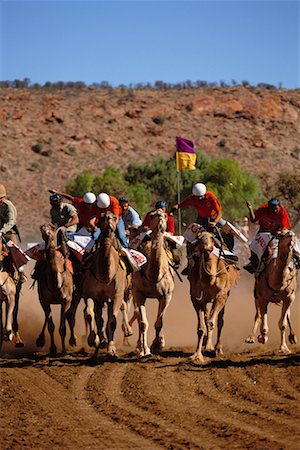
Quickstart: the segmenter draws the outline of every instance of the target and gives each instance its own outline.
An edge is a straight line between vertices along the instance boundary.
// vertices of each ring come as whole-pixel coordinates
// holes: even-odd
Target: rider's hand
[[[174,205],[171,209],[172,214],[173,213],[177,211],[178,209],[178,205]]]
[[[57,191],[53,189],[49,189],[48,192],[52,194],[55,194],[56,192]]]
[[[251,209],[252,208],[252,204],[248,201],[246,199],[246,207],[247,205],[248,209]]]
[[[213,221],[208,223],[208,227],[212,228],[216,226],[216,222]]]

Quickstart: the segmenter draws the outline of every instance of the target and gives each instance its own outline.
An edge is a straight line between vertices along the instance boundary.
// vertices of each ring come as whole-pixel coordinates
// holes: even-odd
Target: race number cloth
[[[14,263],[18,270],[22,265],[23,265],[27,263],[30,259],[30,257],[24,252],[21,249],[18,245],[14,243],[10,240],[9,239],[6,243],[6,244],[9,249],[13,259]]]
[[[78,243],[74,241],[68,240],[67,243],[68,246],[79,261],[82,262],[83,257],[85,253],[85,249],[81,247]]]
[[[138,250],[131,249],[127,249],[123,247],[121,249],[121,255],[126,257],[128,260],[133,270],[134,271],[138,271],[140,270],[142,265],[143,265],[147,262],[147,258],[142,253],[137,251]]]
[[[197,239],[197,236],[198,232],[201,228],[201,226],[200,225],[196,223],[193,223],[189,225],[189,226],[185,231],[183,234],[183,236],[187,241],[191,243],[195,243]]]
[[[147,231],[141,233],[132,240],[130,242],[130,248],[135,249],[139,248],[140,245],[143,241],[145,237],[151,235],[151,229]],[[184,236],[174,236],[167,232],[164,232],[164,238],[176,244],[176,246],[182,246],[184,241]]]
[[[228,221],[226,221],[226,224],[222,226],[221,231],[225,233],[233,235],[235,237],[241,241],[241,242],[245,243],[249,242],[247,238],[241,231]]]
[[[44,261],[45,257],[44,256],[45,243],[44,241],[40,241],[42,242],[31,244],[33,243],[29,243],[28,245],[28,249],[25,252],[26,255],[30,258],[37,261]]]
[[[261,233],[257,233],[250,245],[250,250],[256,254],[260,260],[265,251],[266,250],[269,243],[272,238],[272,234],[268,232],[259,232]]]

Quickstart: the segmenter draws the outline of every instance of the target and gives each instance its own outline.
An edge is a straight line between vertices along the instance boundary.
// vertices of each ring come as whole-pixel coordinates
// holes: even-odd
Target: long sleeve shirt
[[[2,204],[0,204],[0,232],[4,234],[8,232],[16,225],[17,215],[17,211],[15,207],[12,202],[7,199],[4,199]]]

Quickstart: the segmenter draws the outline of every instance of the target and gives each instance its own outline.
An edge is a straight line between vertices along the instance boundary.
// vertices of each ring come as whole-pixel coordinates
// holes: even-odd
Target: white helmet
[[[192,193],[196,196],[204,196],[206,193],[206,188],[205,184],[201,183],[197,183],[193,186]]]
[[[84,194],[83,198],[84,202],[88,204],[92,204],[96,201],[96,197],[94,193],[90,192],[88,192]]]
[[[97,206],[100,208],[107,208],[110,204],[110,199],[108,194],[104,193],[100,193],[97,198]]]

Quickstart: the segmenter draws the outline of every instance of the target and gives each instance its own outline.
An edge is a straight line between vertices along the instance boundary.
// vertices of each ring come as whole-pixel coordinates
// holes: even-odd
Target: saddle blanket
[[[268,232],[261,232],[257,233],[250,245],[250,250],[256,254],[258,257],[260,261],[262,257],[268,246],[268,245],[272,238],[272,234]],[[277,257],[277,255],[275,251],[275,246],[277,243],[277,251],[278,249],[278,241],[277,239],[273,239],[274,241],[272,246],[274,251],[273,253],[273,257]]]
[[[13,260],[15,265],[18,269],[25,264],[30,260],[30,258],[18,245],[14,243],[10,240],[9,239],[6,243],[6,244],[10,251]]]
[[[141,233],[133,239],[130,242],[130,248],[135,249],[139,248],[145,237],[151,235],[151,230],[147,230],[147,231]],[[176,246],[182,246],[184,241],[184,236],[179,236],[181,235],[175,236],[167,232],[164,232],[164,238],[176,244]]]

